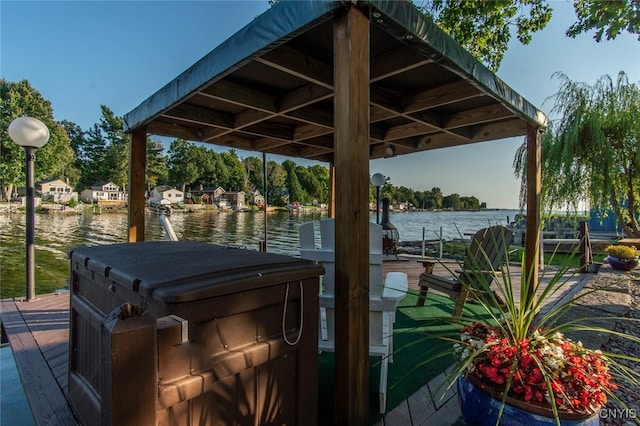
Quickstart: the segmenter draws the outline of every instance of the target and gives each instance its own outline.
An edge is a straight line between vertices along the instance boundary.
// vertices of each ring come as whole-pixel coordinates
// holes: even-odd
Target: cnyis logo
[[[603,419],[607,418],[610,419],[638,419],[638,413],[635,408],[630,409],[626,408],[602,408],[599,413],[599,417]]]

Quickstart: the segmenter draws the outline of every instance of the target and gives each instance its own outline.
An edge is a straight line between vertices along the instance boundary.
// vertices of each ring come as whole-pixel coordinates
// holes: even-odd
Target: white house
[[[259,207],[264,207],[265,205],[265,197],[256,189],[250,193],[251,203]]]
[[[36,188],[43,200],[47,200],[57,202],[68,202],[72,198],[78,199],[78,194],[74,192],[72,187],[60,179],[48,179],[42,181],[36,182]]]
[[[117,201],[126,201],[126,194],[120,190],[119,186],[111,182],[105,183],[97,183],[82,191],[80,195],[80,200],[86,202],[92,203],[100,200]]]
[[[184,201],[184,193],[178,189],[171,187],[162,185],[158,186],[152,190],[150,198],[159,199],[163,198],[169,200],[172,204],[183,203]]]

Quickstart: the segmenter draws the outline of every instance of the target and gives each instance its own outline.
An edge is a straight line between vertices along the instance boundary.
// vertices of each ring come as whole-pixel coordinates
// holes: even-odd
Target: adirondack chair
[[[369,230],[370,234],[370,273],[369,292],[370,296],[369,339],[369,356],[381,357],[381,363],[379,397],[380,413],[384,413],[386,409],[387,380],[388,364],[393,362],[393,325],[395,321],[395,313],[399,302],[406,295],[408,288],[407,273],[395,272],[388,272],[383,285],[382,278],[382,226],[371,223]],[[316,245],[316,233],[313,221],[299,225],[300,249],[301,257],[321,263],[325,269],[319,297],[320,313],[318,350],[335,352],[335,220],[322,218],[319,222],[320,240]]]
[[[449,279],[437,276],[430,273],[421,273],[419,282],[420,290],[417,306],[423,306],[428,290],[432,289],[444,293],[456,303],[453,315],[455,321],[459,320],[465,303],[470,291],[482,291],[482,286],[478,285],[483,281],[488,285],[492,283],[496,274],[505,260],[505,254],[513,238],[512,232],[504,226],[492,226],[478,231],[474,235],[462,266],[462,270],[458,271],[458,276],[454,279]],[[495,300],[500,300],[499,295],[494,294]]]

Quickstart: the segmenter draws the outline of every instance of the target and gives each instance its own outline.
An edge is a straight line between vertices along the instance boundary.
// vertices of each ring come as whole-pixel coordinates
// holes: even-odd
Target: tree
[[[219,154],[220,162],[223,164],[227,171],[227,179],[224,183],[226,188],[233,191],[239,191],[243,189],[244,177],[245,170],[243,165],[237,155],[236,151],[232,149],[227,152],[223,152]]]
[[[591,30],[595,30],[594,39],[599,43],[605,35],[607,40],[615,39],[622,31],[637,35],[640,41],[640,3],[636,0],[613,1],[591,0],[574,0],[574,9],[579,20],[569,28],[566,33],[570,37],[574,38],[579,34],[587,32]]]
[[[245,168],[245,174],[244,191],[248,193],[249,192],[258,189],[261,193],[265,191],[264,190],[263,180],[264,182],[263,173],[263,169],[262,162],[259,158],[255,157],[249,157],[242,160]]]
[[[518,40],[523,44],[527,44],[531,41],[533,33],[541,30],[548,24],[553,10],[545,0],[518,0],[506,1],[484,0],[429,0],[415,2],[423,13],[432,18],[436,24],[449,34],[474,56],[483,62],[493,71],[497,70],[508,47],[512,31],[512,26],[515,26]]]
[[[429,193],[429,198],[432,202],[432,208],[434,208],[438,209],[443,207],[443,202],[444,196],[440,187],[433,187]]]
[[[10,123],[16,118],[27,115],[40,120],[48,127],[50,134],[49,142],[36,152],[35,171],[35,181],[47,178],[60,178],[64,179],[77,175],[73,168],[74,157],[69,138],[64,128],[53,119],[53,110],[49,101],[45,100],[39,92],[33,88],[27,80],[13,83],[0,78],[0,128],[7,129]],[[8,199],[12,194],[15,185],[23,184],[25,180],[24,168],[25,160],[25,154],[24,149],[13,142],[5,130],[0,135],[0,169],[1,195],[3,199]]]
[[[67,120],[62,120],[60,123],[65,130],[70,140],[70,145],[74,153],[74,161],[72,166],[74,171],[74,176],[70,178],[70,184],[78,190],[78,185],[82,175],[82,167],[83,165],[80,159],[82,158],[82,147],[84,143],[85,132],[76,124]]]
[[[460,198],[459,194],[455,193],[447,196],[443,198],[442,207],[446,208],[450,208],[456,210],[463,208],[462,202]]]
[[[307,202],[307,195],[302,187],[296,171],[297,167],[296,163],[291,160],[285,160],[282,164],[283,169],[286,171],[286,185],[287,193],[289,196],[289,202],[293,202],[297,201],[303,204]]]
[[[106,166],[106,161],[107,143],[101,132],[100,126],[96,123],[85,133],[81,143],[77,144],[76,154],[81,174],[79,189],[109,180],[109,175]]]
[[[637,84],[629,83],[626,73],[620,72],[615,82],[607,75],[603,76],[592,86],[572,81],[562,73],[553,74],[561,80],[560,90],[551,98],[555,100],[552,112],[559,114],[560,120],[551,124],[542,137],[542,185],[543,205],[550,210],[564,206],[572,206],[576,208],[581,201],[589,201],[592,207],[602,212],[613,211],[626,234],[640,238],[640,227],[638,220],[640,213],[640,118],[640,89]],[[524,180],[526,176],[526,149],[523,145],[519,150],[514,161],[516,174]]]
[[[106,141],[105,164],[107,179],[125,188],[128,182],[128,175],[129,147],[128,138],[123,129],[123,117],[116,116],[107,106],[101,105],[102,116],[99,123],[99,127],[103,136]]]
[[[400,202],[406,202],[413,206],[417,206],[418,203],[415,191],[406,187],[402,186],[397,189],[396,194],[398,198],[397,201]]]
[[[186,185],[194,184],[198,178],[199,174],[196,162],[199,157],[197,147],[193,144],[183,139],[176,139],[171,142],[168,154],[169,160],[169,180],[178,187],[179,185],[184,193]]]
[[[530,42],[534,33],[543,29],[549,22],[553,12],[550,0],[412,0],[418,8],[474,56],[488,66],[493,72],[498,69],[509,44],[514,28],[517,39],[525,45]],[[634,34],[640,34],[640,2],[636,0],[574,0],[574,8],[577,20],[566,32],[567,36],[574,37],[581,33],[596,30],[594,37],[599,42],[605,33],[607,39],[614,39],[622,30]],[[269,4],[275,5],[280,0],[269,0]]]
[[[157,185],[168,181],[167,159],[163,154],[163,145],[158,141],[152,141],[151,139],[147,139],[147,143],[146,150],[147,154],[146,171],[146,179],[149,192]]]
[[[498,68],[508,47],[513,27],[519,41],[525,45],[530,42],[534,33],[543,29],[549,22],[553,12],[550,0],[510,0],[506,1],[484,0],[423,0],[415,2],[422,11],[433,19],[442,29],[448,33],[468,51],[495,72]],[[623,31],[638,35],[640,31],[640,3],[636,0],[616,0],[612,1],[592,0],[573,0],[577,20],[566,32],[567,36],[574,37],[581,33],[595,30],[594,40],[601,41],[604,33],[608,40],[613,39]]]
[[[321,165],[313,165],[308,168],[314,179],[317,183],[317,192],[312,194],[317,200],[323,203],[328,203],[329,188],[330,178],[329,173],[329,169]]]
[[[282,166],[274,161],[268,161],[267,168],[267,201],[270,205],[279,206],[284,206],[286,203],[285,199],[286,191],[285,192],[286,186],[287,173]]]
[[[194,163],[197,174],[195,181],[191,183],[197,183],[206,187],[214,185],[223,187],[229,189],[226,184],[227,178],[227,171],[225,166],[215,151],[209,149],[204,146],[196,146],[195,149]]]
[[[460,200],[462,204],[462,208],[468,210],[475,210],[479,209],[481,204],[479,200],[474,196],[469,196],[471,197],[461,197]]]

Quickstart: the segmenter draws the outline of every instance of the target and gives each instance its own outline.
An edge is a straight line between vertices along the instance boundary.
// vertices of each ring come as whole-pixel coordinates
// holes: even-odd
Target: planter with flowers
[[[640,255],[640,251],[633,246],[615,245],[610,245],[605,249],[608,255],[607,262],[611,265],[613,269],[624,271],[630,271],[638,266],[638,258]]]
[[[474,281],[479,281],[482,288],[469,289],[474,295],[475,307],[469,310],[466,304],[461,321],[463,325],[456,336],[439,338],[451,341],[458,360],[450,371],[447,382],[456,385],[461,409],[468,425],[599,425],[599,412],[609,397],[625,408],[625,405],[612,391],[620,383],[640,384],[640,373],[617,362],[618,356],[587,348],[567,337],[564,333],[577,330],[620,335],[640,345],[640,338],[596,326],[586,325],[586,320],[563,320],[563,315],[578,301],[597,290],[586,291],[542,314],[541,309],[552,295],[569,285],[572,273],[567,266],[562,266],[543,289],[532,288],[532,283],[523,269],[520,296],[514,294],[511,274],[506,266],[499,272],[498,289],[494,290],[481,278],[487,271],[478,271]],[[435,357],[447,356],[444,352]],[[537,294],[535,298],[526,295]]]
[[[476,356],[467,368],[465,374],[459,377],[457,385],[463,413],[467,419],[483,418],[483,424],[496,424],[500,414],[503,399],[502,424],[549,425],[555,417],[553,404],[562,425],[598,425],[598,410],[606,401],[607,391],[613,388],[606,358],[599,352],[585,349],[580,343],[573,342],[557,331],[550,335],[542,330],[534,330],[515,345],[500,327],[493,327],[479,322],[462,328],[461,339],[466,348],[463,357]],[[555,398],[552,404],[550,394]]]

